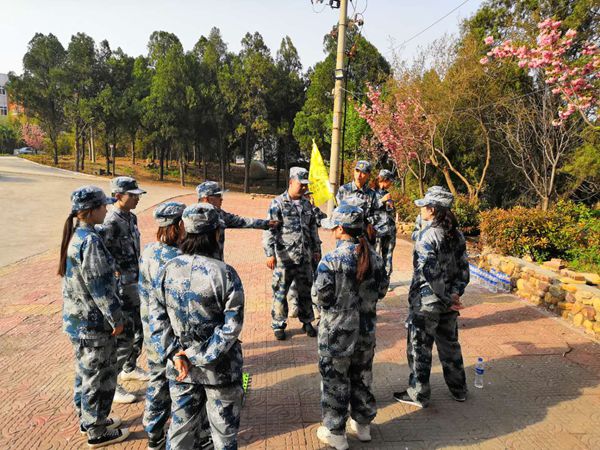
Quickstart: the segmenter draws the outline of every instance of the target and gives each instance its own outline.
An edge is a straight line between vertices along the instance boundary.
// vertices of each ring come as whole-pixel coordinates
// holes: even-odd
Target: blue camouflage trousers
[[[343,357],[330,357],[320,356],[319,361],[319,368],[322,380],[321,385],[321,405],[323,425],[334,434],[342,435],[345,431],[349,408],[351,417],[360,424],[367,425],[375,418],[377,411],[375,398],[372,391],[372,366],[374,354],[374,344],[371,348],[363,350],[355,350],[351,356]]]
[[[233,383],[229,385],[213,386],[191,383],[178,382],[170,379],[170,393],[172,401],[171,420],[167,443],[167,449],[180,450],[197,449],[202,435],[202,411],[205,404],[215,450],[236,450],[243,394],[241,382]]]
[[[408,320],[407,341],[407,356],[410,372],[408,393],[411,398],[425,405],[429,403],[431,391],[429,382],[432,362],[432,349],[435,342],[442,367],[445,381],[449,389],[453,394],[461,396],[467,393],[466,379],[461,348],[458,338],[458,312],[453,311],[447,312],[424,312],[411,310]]]
[[[273,278],[272,287],[273,291],[272,320],[272,329],[285,329],[287,325],[288,311],[288,306],[287,295],[293,282],[296,286],[298,310],[298,317],[301,323],[311,323],[314,319],[314,314],[312,308],[311,289],[313,280],[312,265],[308,263],[284,265],[277,265],[273,272]]]
[[[396,244],[396,234],[395,229],[392,234],[383,236],[377,238],[376,243],[376,250],[383,260],[386,273],[388,277],[391,276],[393,269],[393,252],[395,248]]]
[[[165,426],[170,416],[171,406],[171,400],[169,392],[169,382],[166,376],[166,367],[161,360],[157,350],[151,341],[151,336],[148,313],[148,306],[145,301],[140,304],[141,315],[148,366],[150,373],[150,379],[147,386],[143,422],[144,428],[150,440],[159,441],[165,434]]]
[[[132,372],[137,366],[137,360],[141,353],[143,341],[143,331],[140,308],[140,301],[137,282],[136,284],[122,285],[119,286],[119,294],[122,304],[122,310],[126,319],[124,331],[117,338],[117,365],[118,373],[122,370],[126,372]]]
[[[89,438],[97,438],[106,432],[105,422],[109,416],[115,391],[117,378],[115,349],[116,341],[113,337],[99,340],[72,340],[75,356],[74,402],[76,411],[80,419],[80,424],[87,430]]]

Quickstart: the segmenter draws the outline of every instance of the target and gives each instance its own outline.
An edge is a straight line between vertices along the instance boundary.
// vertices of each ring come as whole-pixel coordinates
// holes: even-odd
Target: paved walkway
[[[373,442],[367,445],[350,438],[351,449],[489,448],[494,449],[600,449],[600,347],[589,338],[559,320],[529,306],[512,296],[486,293],[477,286],[469,286],[460,325],[469,386],[473,381],[473,365],[479,355],[488,362],[484,390],[472,388],[467,403],[458,403],[450,399],[436,359],[432,374],[433,400],[430,409],[420,410],[391,401],[391,392],[404,388],[408,375],[405,354],[406,293],[410,266],[410,244],[400,240],[396,253],[395,291],[386,297],[379,307],[378,344],[374,367],[374,385],[379,411],[372,430]],[[54,250],[0,270],[0,424],[0,449],[85,449],[85,440],[79,435],[72,405],[73,356],[69,341],[61,332],[61,308],[60,281],[55,275],[57,255]],[[242,338],[245,357],[245,370],[251,374],[251,385],[243,411],[240,438],[241,448],[264,449],[322,449],[314,435],[320,419],[316,341],[300,334],[298,322],[290,323],[291,338],[283,343],[273,339],[270,327],[270,273],[264,264],[259,230],[228,230],[225,255],[228,262],[238,269],[246,291],[246,317]],[[122,416],[133,432],[132,439],[114,448],[143,449],[146,443],[141,424],[142,402],[131,406],[115,405],[114,412]],[[269,199],[232,193],[225,197],[225,209],[244,215],[264,216]],[[154,232],[150,212],[139,215],[143,238],[149,240]],[[144,384],[131,382],[128,386],[143,394]],[[322,237],[328,248],[332,246],[332,237],[324,231]],[[182,200],[192,203],[193,195]]]
[[[0,237],[0,267],[43,252],[59,246],[64,222],[70,210],[70,192],[83,185],[92,184],[99,186],[109,193],[109,179],[41,165],[22,158],[3,155],[0,159],[0,228],[1,232]],[[142,197],[138,206],[139,210],[143,210],[167,198],[192,192],[193,188],[186,189],[171,184],[146,183],[142,185],[149,193]]]

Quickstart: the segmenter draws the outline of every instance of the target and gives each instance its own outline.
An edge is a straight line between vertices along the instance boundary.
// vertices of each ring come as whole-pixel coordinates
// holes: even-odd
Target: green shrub
[[[583,205],[561,200],[553,209],[546,211],[530,208],[518,207],[508,210],[495,209],[481,213],[481,222],[480,226],[483,243],[504,254],[521,257],[528,255],[539,262],[554,258],[563,258],[570,262],[573,268],[597,271],[600,267],[600,213]]]
[[[469,235],[475,235],[479,233],[480,217],[480,206],[478,202],[470,202],[467,196],[457,196],[454,205],[452,209],[464,234]]]

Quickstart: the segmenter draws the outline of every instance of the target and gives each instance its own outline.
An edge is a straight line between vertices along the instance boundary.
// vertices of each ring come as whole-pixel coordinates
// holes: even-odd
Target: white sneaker
[[[120,379],[123,381],[128,381],[132,380],[139,381],[150,381],[150,376],[148,372],[144,370],[137,366],[133,371],[129,372],[122,371],[120,374]]]
[[[370,425],[364,425],[360,424],[353,419],[350,419],[349,424],[352,431],[357,435],[358,439],[362,442],[370,442],[371,440]]]
[[[137,401],[137,397],[133,394],[129,392],[119,385],[117,385],[113,401],[115,403],[129,404]]]
[[[324,426],[320,426],[317,430],[317,437],[321,442],[334,448],[337,450],[347,450],[349,447],[347,440],[346,434],[338,435],[332,434],[330,430]]]

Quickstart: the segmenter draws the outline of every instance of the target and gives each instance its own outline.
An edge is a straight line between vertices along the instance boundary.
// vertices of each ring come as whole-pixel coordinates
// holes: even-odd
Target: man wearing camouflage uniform
[[[409,386],[406,391],[394,393],[394,397],[397,401],[420,407],[428,407],[431,393],[429,381],[432,361],[432,348],[435,341],[443,370],[444,378],[453,398],[458,401],[465,401],[467,392],[466,380],[460,344],[458,340],[458,327],[457,320],[461,306],[460,299],[469,281],[469,267],[464,237],[458,230],[454,230],[454,238],[442,223],[437,223],[434,215],[438,210],[442,212],[451,208],[453,201],[453,194],[440,187],[434,187],[428,191],[424,199],[416,200],[415,204],[421,208],[422,229],[414,232],[415,242],[413,261],[414,271],[409,293],[409,308],[407,339],[407,357],[410,370]]]
[[[221,231],[220,236],[220,249],[219,258],[224,261],[225,228],[241,228],[266,230],[270,227],[276,226],[275,222],[267,220],[242,217],[225,211],[221,208],[223,200],[222,196],[226,191],[221,189],[218,183],[211,181],[205,181],[196,187],[199,203],[208,203],[214,206],[217,210],[224,227]]]
[[[115,178],[111,181],[111,190],[117,201],[112,210],[108,213],[102,226],[98,230],[115,261],[119,292],[126,321],[125,331],[117,338],[117,367],[120,372],[121,380],[135,380],[146,381],[150,378],[147,373],[137,366],[137,359],[141,353],[143,341],[143,332],[140,313],[140,302],[138,290],[138,284],[140,248],[140,234],[137,224],[137,217],[132,211],[138,205],[140,195],[146,192],[139,188],[135,179],[123,176]],[[115,396],[115,402],[122,403],[133,403],[137,398],[118,384]]]
[[[285,329],[287,325],[288,310],[287,295],[291,284],[295,281],[298,292],[298,318],[303,324],[302,330],[312,337],[316,337],[316,331],[311,323],[314,319],[310,294],[313,278],[311,261],[320,259],[320,242],[315,214],[312,205],[304,196],[308,186],[308,171],[300,167],[291,167],[288,190],[272,201],[268,213],[269,220],[281,223],[281,227],[264,231],[263,247],[267,258],[267,265],[273,272],[273,285],[272,327],[277,340],[286,339]]]
[[[372,168],[370,162],[363,160],[359,160],[356,165],[353,176],[353,181],[343,185],[339,189],[336,198],[338,206],[344,203],[352,204],[361,208],[364,214],[365,228],[367,232],[369,240],[374,244],[375,234],[373,227],[375,220],[375,213],[379,202],[378,201],[375,191],[368,186],[368,183]]]
[[[393,269],[393,252],[396,245],[396,227],[393,204],[389,198],[389,192],[385,189],[381,187],[375,192],[378,200],[374,219],[374,226],[376,234],[376,245],[377,251],[383,259],[388,277],[391,276]],[[382,169],[379,174],[379,182],[386,181],[389,183],[394,179],[393,174],[390,170]]]
[[[298,294],[295,281],[290,286],[287,297],[289,313],[290,318],[298,318]],[[314,200],[312,196],[312,192],[307,191],[304,195],[312,205],[318,229],[320,227],[323,219],[327,218],[327,214],[323,213],[320,208],[314,205]],[[312,264],[313,278],[319,261],[312,259]],[[318,320],[318,310],[313,305],[313,311],[316,319]],[[321,249],[319,247],[319,253],[321,253]]]
[[[318,265],[316,278],[312,288],[312,299],[321,309],[318,341],[319,367],[322,379],[321,403],[323,424],[316,433],[321,441],[340,450],[348,448],[345,433],[348,411],[352,419],[349,425],[361,441],[371,441],[370,425],[376,414],[376,404],[372,389],[372,366],[375,348],[376,328],[376,302],[385,296],[389,282],[382,260],[367,243],[363,234],[364,218],[361,208],[351,205],[343,204],[334,210],[331,220],[324,220],[323,226],[333,230],[337,239],[336,249],[324,256]],[[363,281],[357,279],[359,251],[368,251],[369,268]],[[354,236],[344,233],[356,230]]]
[[[116,292],[116,285],[114,277],[114,260],[95,230],[93,223],[78,221],[67,250],[66,267],[62,285],[63,305],[63,330],[70,338],[74,347],[76,360],[75,369],[74,398],[75,407],[80,423],[80,432],[88,435],[88,444],[92,447],[100,447],[125,440],[129,434],[128,429],[117,429],[122,421],[118,418],[109,418],[117,379],[115,347],[117,335],[123,332],[124,319],[119,299]],[[72,193],[72,213],[68,220],[72,220],[79,211],[90,210],[113,203],[114,199],[106,197],[102,190],[94,186],[85,186]]]
[[[164,447],[165,439],[165,426],[170,416],[171,406],[171,401],[169,393],[169,385],[166,375],[166,361],[161,359],[156,346],[152,343],[149,319],[149,312],[150,302],[154,300],[152,294],[154,284],[158,277],[159,272],[166,262],[182,254],[176,246],[159,241],[148,244],[143,250],[140,260],[139,286],[140,308],[148,366],[150,371],[150,378],[146,392],[146,399],[143,422],[149,441],[148,449],[158,449]],[[178,226],[185,206],[182,202],[170,201],[159,205],[154,212],[154,219],[159,227]]]
[[[244,309],[244,294],[241,281],[235,269],[219,260],[203,254],[183,254],[166,263],[159,276],[154,293],[157,299],[150,305],[150,318],[151,330],[162,357],[167,361],[167,376],[170,381],[170,393],[173,404],[167,448],[187,450],[198,448],[201,406],[205,403],[215,449],[236,449],[243,392],[242,385],[242,370],[243,362],[241,344],[238,338],[242,330]],[[222,226],[219,212],[210,204],[198,204],[187,207],[183,213],[183,222],[187,233],[186,240],[199,235],[219,233]],[[182,373],[175,368],[180,357],[186,361],[187,372]],[[185,251],[185,240],[180,247]]]

